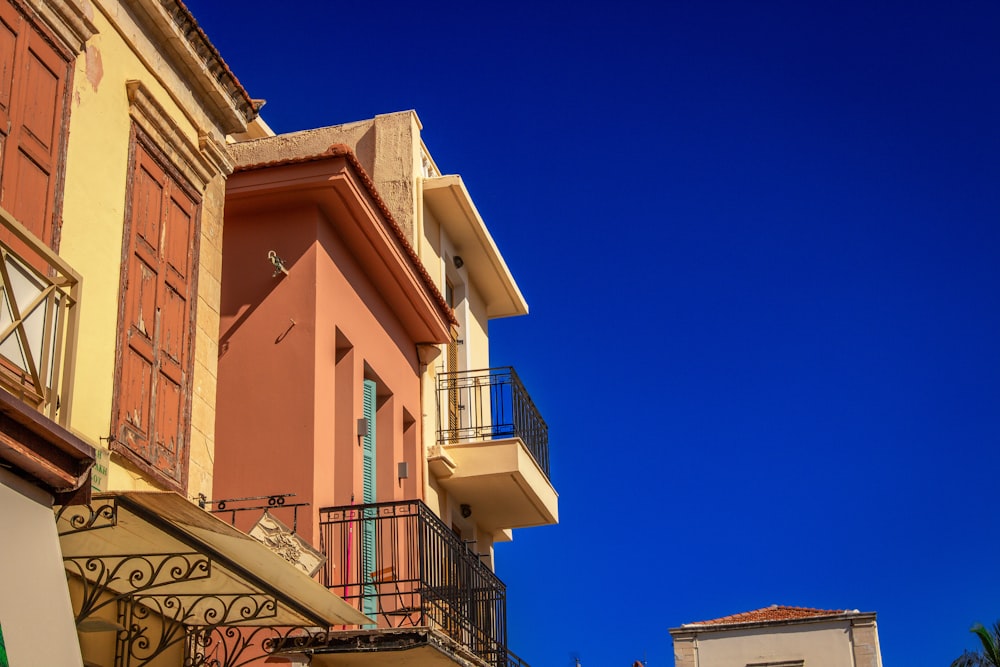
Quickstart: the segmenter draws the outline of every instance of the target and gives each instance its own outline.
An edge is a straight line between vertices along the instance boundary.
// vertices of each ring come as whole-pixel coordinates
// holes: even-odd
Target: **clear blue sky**
[[[268,99],[263,116],[279,132],[346,122],[413,107],[425,125],[424,137],[442,171],[462,174],[532,308],[530,316],[493,323],[492,362],[516,367],[550,426],[553,479],[561,495],[560,526],[520,531],[498,550],[498,572],[508,585],[510,646],[534,667],[613,667],[646,657],[649,667],[673,667],[669,627],[774,604],[877,611],[885,666],[945,665],[974,642],[969,625],[1000,619],[1000,532],[997,518],[1000,439],[1000,2],[617,2],[594,5],[545,3],[370,3],[189,0],[190,7],[252,96]]]

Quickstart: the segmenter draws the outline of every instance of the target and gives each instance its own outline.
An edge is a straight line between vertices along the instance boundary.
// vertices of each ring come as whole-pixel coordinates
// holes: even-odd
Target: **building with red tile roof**
[[[687,624],[670,630],[673,639],[676,667],[801,667],[808,663],[809,667],[881,667],[881,661],[875,613],[843,609],[824,609],[779,605],[772,606]]]

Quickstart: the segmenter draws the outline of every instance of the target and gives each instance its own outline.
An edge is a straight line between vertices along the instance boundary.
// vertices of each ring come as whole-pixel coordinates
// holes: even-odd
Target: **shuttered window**
[[[131,177],[123,286],[121,327],[117,365],[121,380],[116,384],[115,419],[115,449],[126,453],[142,470],[160,475],[168,485],[183,490],[186,485],[188,458],[187,441],[192,347],[196,224],[199,203],[141,142],[136,141]]]
[[[66,85],[70,64],[15,7],[10,0],[0,0],[0,204],[33,233],[47,244],[52,245],[54,229],[53,220],[56,195],[56,173],[63,141],[63,128],[66,115]]]
[[[377,502],[376,477],[376,383],[371,380],[365,379],[363,385],[363,415],[367,422],[367,432],[363,439],[363,502],[367,504]]]
[[[374,381],[366,379],[363,382],[363,415],[367,423],[367,431],[363,437],[363,503],[368,504],[377,502],[376,465],[376,392],[377,386]],[[377,567],[376,559],[377,551],[377,512],[373,509],[367,509],[363,525],[363,563],[366,579],[370,583]],[[376,586],[372,583],[365,585],[365,591],[362,603],[362,612],[369,615],[374,615],[377,608]]]

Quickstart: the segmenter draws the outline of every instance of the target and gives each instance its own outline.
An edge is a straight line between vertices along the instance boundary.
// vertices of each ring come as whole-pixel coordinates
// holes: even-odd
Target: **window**
[[[363,450],[363,504],[372,504],[377,502],[377,435],[376,431],[377,417],[377,386],[374,380],[363,379],[363,416],[367,427],[362,438]],[[377,510],[369,508],[365,510],[365,520],[362,525],[364,546],[362,555],[364,571],[369,580],[377,570],[377,555],[378,549],[376,529]],[[368,583],[365,587],[365,596],[362,603],[362,612],[373,617],[377,609],[377,590],[374,584]]]
[[[122,453],[137,466],[170,487],[184,491],[187,482],[191,371],[192,367],[193,302],[195,297],[195,268],[198,201],[140,131],[136,129],[127,203],[128,209],[124,240],[118,352],[116,362],[116,395],[114,403],[114,450]]]
[[[63,145],[64,127],[68,112],[66,101],[66,86],[69,70],[69,61],[25,16],[11,0],[0,0],[0,204],[28,229],[49,246],[53,246],[57,172]]]

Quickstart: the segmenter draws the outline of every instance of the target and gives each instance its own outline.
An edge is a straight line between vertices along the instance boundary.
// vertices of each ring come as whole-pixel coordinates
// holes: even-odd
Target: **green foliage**
[[[978,637],[982,646],[981,651],[966,651],[958,658],[952,662],[951,667],[1000,667],[1000,621],[997,621],[990,630],[977,623],[969,630]]]

